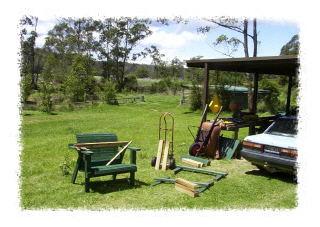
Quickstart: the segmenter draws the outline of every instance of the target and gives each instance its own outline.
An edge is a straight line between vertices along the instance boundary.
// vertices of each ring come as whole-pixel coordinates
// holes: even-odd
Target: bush
[[[126,76],[124,80],[125,84],[125,88],[127,88],[127,90],[131,90],[136,91],[137,89],[138,84],[137,79],[137,77],[135,75],[131,74],[127,76]]]
[[[103,92],[103,98],[107,103],[108,104],[112,104],[114,105],[119,103],[115,100],[113,99],[116,99],[116,91],[115,86],[112,82],[108,81],[106,81],[103,87],[104,91]]]
[[[31,95],[32,91],[32,78],[30,74],[27,74],[21,78],[20,85],[21,99],[21,103],[25,104],[29,96]]]
[[[85,97],[85,85],[74,75],[67,75],[66,78],[64,85],[66,93],[71,102],[80,102],[84,101]]]
[[[202,109],[202,89],[194,84],[193,84],[190,95],[190,109],[193,111],[200,109]]]
[[[53,102],[52,97],[52,93],[54,93],[54,89],[52,83],[49,83],[41,82],[39,87],[40,89],[41,103],[39,109],[41,112],[50,113],[51,113]]]
[[[279,98],[280,92],[279,88],[278,83],[269,79],[268,79],[266,75],[264,75],[262,79],[259,83],[259,88],[271,91],[271,93],[264,96],[261,101],[264,102],[264,105],[260,104],[259,106],[258,104],[259,111],[264,111],[266,110],[273,114],[274,113],[275,113],[279,110],[280,106],[280,102]]]

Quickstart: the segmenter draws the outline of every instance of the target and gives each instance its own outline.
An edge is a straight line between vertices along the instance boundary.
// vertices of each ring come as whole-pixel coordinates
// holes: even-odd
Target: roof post
[[[208,97],[208,91],[209,85],[208,87],[209,81],[209,68],[208,63],[205,63],[204,66],[204,87],[203,104],[203,111],[205,111],[205,107],[207,103]],[[204,121],[206,121],[206,117],[207,113],[204,113]]]
[[[257,104],[258,88],[258,83],[259,75],[258,73],[254,73],[254,91],[253,96],[252,109],[254,112],[255,114],[257,111]]]
[[[290,110],[291,92],[292,86],[293,81],[292,83],[292,77],[294,76],[290,75],[289,76],[288,89],[287,96],[286,111],[286,115],[288,115]]]

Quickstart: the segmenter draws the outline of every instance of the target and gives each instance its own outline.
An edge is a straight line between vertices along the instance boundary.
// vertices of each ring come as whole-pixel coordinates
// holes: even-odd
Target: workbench
[[[275,117],[276,116],[272,116],[268,117],[262,117],[258,119],[260,120],[254,120],[239,122],[235,122],[228,118],[221,118],[216,122],[220,124],[221,130],[229,131],[233,131],[234,133],[234,139],[238,139],[238,135],[240,127],[241,128],[248,128],[249,130],[248,135],[255,135],[257,132],[256,127],[262,127],[266,128],[267,127],[274,121]],[[212,120],[209,121],[212,122]]]

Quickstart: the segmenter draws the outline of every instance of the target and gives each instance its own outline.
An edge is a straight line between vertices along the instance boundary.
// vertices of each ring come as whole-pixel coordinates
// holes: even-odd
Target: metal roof
[[[186,60],[187,66],[189,67],[204,68],[206,63],[208,65],[208,69],[211,70],[241,72],[264,74],[287,75],[294,76],[297,74],[299,66],[298,56],[294,55],[285,55],[283,56],[261,57],[238,58],[214,59],[190,60]]]
[[[222,87],[226,90],[231,91],[229,92],[240,93],[248,93],[248,88],[244,87],[235,86],[225,85],[209,85],[208,87],[212,89],[216,88],[217,87]],[[204,86],[202,85],[183,85],[182,87],[190,89],[194,86],[202,88]],[[260,89],[259,88],[258,93],[263,94],[267,93],[271,93],[270,90],[266,90]]]

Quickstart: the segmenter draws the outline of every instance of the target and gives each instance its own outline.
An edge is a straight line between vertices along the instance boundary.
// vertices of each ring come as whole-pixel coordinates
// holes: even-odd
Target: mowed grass
[[[50,115],[34,111],[26,111],[22,113],[21,142],[23,148],[21,152],[20,199],[20,205],[22,209],[31,210],[36,209],[62,209],[73,210],[78,209],[99,210],[122,209],[147,210],[170,209],[251,209],[294,209],[297,205],[297,186],[289,175],[283,174],[271,174],[260,171],[248,162],[244,160],[213,160],[211,166],[204,168],[221,172],[228,172],[227,177],[216,182],[214,186],[202,193],[199,198],[193,198],[174,189],[174,184],[164,183],[156,186],[152,186],[155,177],[183,178],[191,181],[208,182],[214,178],[210,175],[183,171],[175,175],[170,175],[170,170],[164,171],[154,169],[151,165],[152,156],[156,156],[158,145],[158,134],[159,118],[162,113],[169,112],[174,116],[174,153],[177,164],[181,164],[180,156],[187,153],[193,139],[188,130],[188,125],[199,126],[202,115],[201,111],[191,112],[188,107],[179,105],[180,96],[154,95],[146,95],[144,103],[140,102],[117,106],[102,104],[71,112],[60,112]],[[119,140],[126,141],[133,140],[132,146],[140,147],[141,151],[137,152],[137,162],[136,185],[131,187],[128,180],[129,174],[121,174],[117,176],[118,181],[111,181],[111,175],[92,179],[91,189],[90,193],[84,193],[84,179],[83,174],[79,173],[75,184],[70,183],[72,173],[78,153],[67,148],[67,144],[76,142],[74,133],[88,133],[90,132],[116,132]],[[60,166],[63,162],[72,168],[70,175],[63,176]],[[241,129],[238,137],[242,140],[247,134],[247,129]],[[221,131],[225,137],[233,137],[233,132]],[[230,117],[232,113],[224,111],[220,117]],[[129,162],[129,151],[125,156],[125,162]],[[214,115],[210,113],[207,117],[213,119]]]

